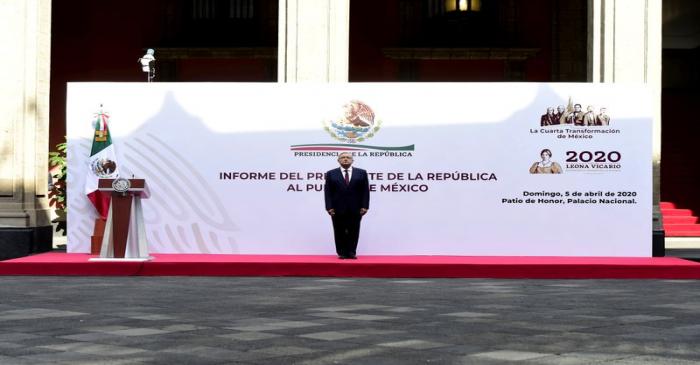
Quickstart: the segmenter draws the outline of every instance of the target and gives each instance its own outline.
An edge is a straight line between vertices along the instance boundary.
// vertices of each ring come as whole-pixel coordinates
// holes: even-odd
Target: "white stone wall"
[[[0,24],[4,24],[0,36],[0,102],[0,227],[29,227],[49,225],[47,199],[49,103],[51,19],[51,0],[0,0]]]
[[[349,0],[279,0],[278,78],[279,82],[348,82],[349,34]]]
[[[661,121],[662,19],[662,0],[589,0],[589,81],[594,82],[629,83],[639,83],[649,85],[654,96],[653,152],[654,186],[654,203],[658,205],[660,194]]]

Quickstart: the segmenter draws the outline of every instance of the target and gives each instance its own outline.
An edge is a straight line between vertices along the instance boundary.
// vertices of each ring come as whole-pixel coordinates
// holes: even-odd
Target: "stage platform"
[[[90,262],[91,255],[50,252],[0,262],[0,275],[97,276],[273,276],[411,278],[488,278],[575,279],[700,279],[700,263],[673,257],[649,258],[577,257],[491,257],[459,256],[361,256],[356,260],[340,260],[334,256],[294,255],[217,255],[195,254],[154,254],[151,262]]]

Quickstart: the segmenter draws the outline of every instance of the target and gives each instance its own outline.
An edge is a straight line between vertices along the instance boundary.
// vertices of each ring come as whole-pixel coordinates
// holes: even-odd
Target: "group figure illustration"
[[[596,114],[593,106],[589,105],[584,113],[581,104],[575,104],[571,107],[571,103],[569,106],[559,105],[556,109],[552,107],[547,108],[547,112],[540,117],[540,126],[566,125],[583,126],[610,126],[610,117],[607,113],[607,108],[601,106]]]

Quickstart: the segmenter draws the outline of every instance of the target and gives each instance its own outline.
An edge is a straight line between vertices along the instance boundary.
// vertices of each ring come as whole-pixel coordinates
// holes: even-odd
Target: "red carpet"
[[[661,202],[660,205],[665,233],[667,237],[700,237],[700,223],[698,223],[698,217],[694,215],[690,209],[678,209],[675,204],[670,202]]]
[[[569,279],[619,278],[630,279],[700,279],[700,263],[671,257],[655,258],[562,257],[479,257],[457,256],[362,256],[357,260],[339,260],[334,256],[270,255],[214,255],[192,254],[155,254],[152,262],[89,262],[90,254],[46,253],[17,259],[0,262],[0,275],[68,275],[91,276],[128,276],[132,275],[153,276],[299,276],[441,278],[514,278]]]

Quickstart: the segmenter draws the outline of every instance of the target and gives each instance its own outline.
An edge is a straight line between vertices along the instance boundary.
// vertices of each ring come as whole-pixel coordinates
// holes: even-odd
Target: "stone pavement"
[[[680,364],[700,364],[700,281],[642,280],[351,279],[320,278],[140,277],[0,277],[0,364],[402,364]]]

